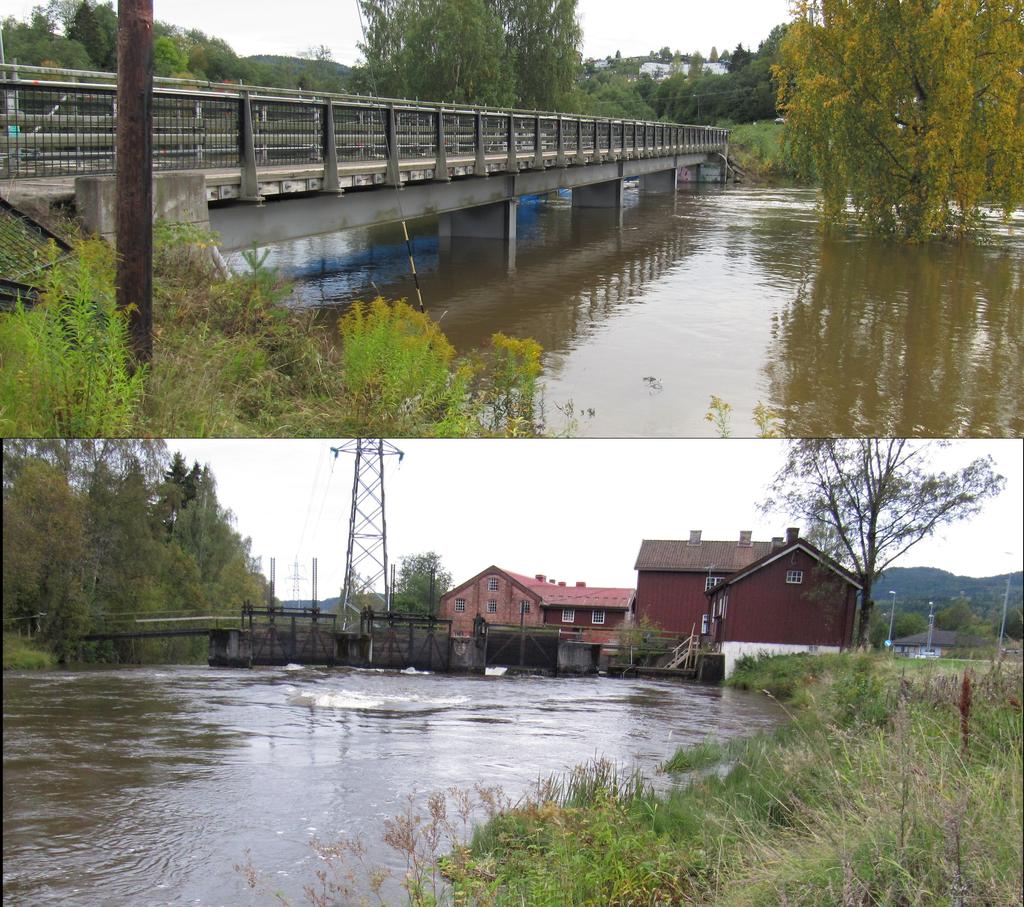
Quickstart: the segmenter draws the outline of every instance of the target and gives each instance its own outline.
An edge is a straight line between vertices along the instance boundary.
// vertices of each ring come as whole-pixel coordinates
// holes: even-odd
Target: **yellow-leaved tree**
[[[1024,0],[793,0],[794,20],[781,46],[781,61],[775,68],[790,153],[800,169],[816,175],[822,187],[826,221],[840,221],[849,197],[856,212],[873,231],[919,241],[938,234],[964,236],[979,227],[983,206],[999,208],[1006,215],[1024,203]]]

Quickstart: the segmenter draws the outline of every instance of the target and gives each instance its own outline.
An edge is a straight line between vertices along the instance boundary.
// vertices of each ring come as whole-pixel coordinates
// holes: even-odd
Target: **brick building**
[[[584,582],[565,583],[539,574],[532,576],[516,573],[492,565],[469,580],[456,586],[440,599],[439,617],[452,620],[452,635],[468,636],[473,634],[475,621],[478,615],[491,624],[554,628],[575,633],[583,639],[604,642],[610,641],[614,630],[630,620],[635,596],[634,589],[589,586]]]

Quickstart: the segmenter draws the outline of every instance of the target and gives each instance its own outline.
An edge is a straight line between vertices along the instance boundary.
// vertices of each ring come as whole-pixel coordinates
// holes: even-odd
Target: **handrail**
[[[362,165],[375,183],[397,185],[410,179],[446,181],[451,177],[588,164],[596,161],[713,152],[727,147],[728,131],[723,128],[501,107],[388,98],[159,78],[154,87],[153,126],[154,169],[167,170],[241,168],[243,198],[259,199],[258,169],[286,165],[324,167],[324,190],[336,190],[338,165]],[[0,179],[114,172],[116,115],[115,74],[0,64]],[[61,76],[72,81],[21,78],[25,74]],[[469,162],[450,164],[448,159],[462,157]]]

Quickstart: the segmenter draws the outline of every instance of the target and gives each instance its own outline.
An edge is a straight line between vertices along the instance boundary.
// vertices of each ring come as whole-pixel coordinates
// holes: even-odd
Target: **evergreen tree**
[[[90,3],[83,0],[73,14],[67,32],[67,36],[81,43],[90,57],[92,68],[103,69],[106,65],[111,54],[107,36],[104,32]]]

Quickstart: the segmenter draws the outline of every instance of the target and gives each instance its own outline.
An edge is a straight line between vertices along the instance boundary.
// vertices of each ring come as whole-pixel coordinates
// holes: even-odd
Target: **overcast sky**
[[[639,55],[666,45],[685,53],[698,50],[707,55],[714,45],[720,51],[740,43],[756,48],[774,26],[788,19],[788,0],[719,0],[713,3],[667,3],[663,0],[633,0],[627,5],[609,0],[579,0],[578,9],[583,31],[583,52],[585,57],[605,57],[620,49],[625,56]],[[196,28],[227,41],[239,55],[266,54],[294,55],[320,45],[329,46],[337,63],[354,64],[359,56],[360,24],[355,0],[328,2],[321,0],[293,0],[271,14],[257,4],[235,0],[154,0],[155,18],[186,28]],[[0,0],[0,15],[26,19],[34,6],[46,4],[41,0]]]
[[[530,575],[541,573],[569,583],[634,587],[634,560],[642,538],[686,538],[691,529],[702,529],[705,539],[738,539],[740,530],[751,529],[758,541],[780,534],[793,522],[781,514],[775,519],[762,517],[757,508],[784,456],[784,442],[761,440],[571,440],[527,441],[395,441],[406,454],[401,464],[389,458],[385,474],[390,559],[434,549],[458,583],[492,564]],[[263,555],[265,571],[276,556],[277,594],[291,599],[294,559],[308,578],[312,556],[318,557],[319,598],[337,595],[343,581],[354,455],[331,456],[329,447],[339,441],[168,440],[168,449],[210,465],[217,479],[220,500],[236,514],[238,530],[253,539],[253,554]],[[937,467],[952,468],[989,453],[1008,482],[1004,493],[971,522],[953,525],[910,551],[898,566],[936,566],[960,575],[986,576],[1021,569],[1024,449],[1020,441],[959,441],[934,453]],[[301,597],[309,596],[308,583],[302,583]]]

